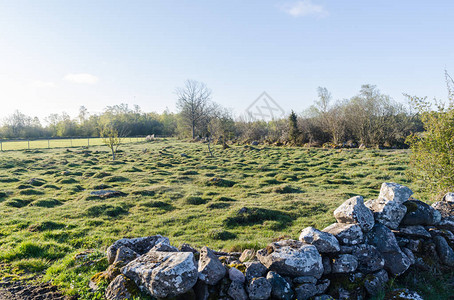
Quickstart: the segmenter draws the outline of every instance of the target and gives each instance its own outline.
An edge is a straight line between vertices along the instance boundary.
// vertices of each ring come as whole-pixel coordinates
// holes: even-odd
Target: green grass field
[[[34,140],[8,141],[0,142],[2,151],[21,150],[35,149],[58,148],[84,147],[91,146],[97,146],[104,145],[103,138],[75,138],[73,139],[46,139]],[[121,143],[127,143],[142,142],[146,139],[141,137],[139,138],[134,137],[130,138],[123,138]]]
[[[171,139],[159,139],[150,143],[134,143],[123,145],[117,161],[112,162],[106,146],[96,146],[88,148],[50,149],[4,152],[0,154],[0,276],[17,278],[41,276],[63,287],[67,292],[93,298],[86,290],[89,277],[107,267],[104,250],[114,241],[120,238],[160,234],[168,237],[176,247],[185,242],[197,247],[206,245],[212,248],[239,251],[246,248],[261,248],[274,239],[283,236],[298,238],[300,230],[308,226],[314,226],[321,229],[335,221],[332,215],[334,209],[344,201],[355,195],[362,195],[367,199],[377,197],[382,181],[392,181],[407,185],[422,199],[426,197],[405,177],[409,161],[408,150],[335,150],[277,147],[232,146],[225,150],[216,145],[214,157],[210,157],[205,144],[184,142]],[[122,196],[105,199],[90,195],[93,190],[111,189],[123,192]],[[240,216],[236,213],[244,206],[249,212]]]

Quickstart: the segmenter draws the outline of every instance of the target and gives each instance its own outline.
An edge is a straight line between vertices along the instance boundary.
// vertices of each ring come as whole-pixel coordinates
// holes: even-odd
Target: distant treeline
[[[235,142],[259,142],[298,145],[355,147],[361,144],[374,147],[406,147],[405,140],[411,133],[424,131],[419,116],[410,107],[394,101],[389,96],[382,94],[374,85],[363,85],[357,95],[349,99],[334,101],[326,88],[318,88],[319,99],[307,110],[297,115],[293,111],[288,117],[268,122],[253,120],[246,116],[235,118],[232,113],[211,100],[211,91],[198,82],[188,81],[187,86],[181,89],[182,96],[176,101],[179,112],[145,113],[137,106],[131,108],[124,104],[108,106],[102,114],[90,114],[85,107],[81,107],[77,118],[71,118],[67,113],[52,114],[45,119],[47,125],[43,126],[39,119],[27,116],[17,111],[5,119],[0,130],[1,137],[6,139],[17,138],[74,137],[93,137],[100,136],[105,125],[114,126],[123,136],[141,136],[153,134],[158,135],[197,138],[205,138],[222,143]],[[190,89],[201,88],[206,93],[185,93]],[[200,99],[195,98],[198,94]]]

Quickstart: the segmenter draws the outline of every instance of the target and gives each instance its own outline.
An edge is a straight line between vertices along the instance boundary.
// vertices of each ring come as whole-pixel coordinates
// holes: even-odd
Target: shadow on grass
[[[101,205],[96,205],[89,207],[85,210],[85,215],[91,217],[105,216],[112,217],[117,217],[128,213],[128,211],[123,208],[119,206],[113,205],[103,204],[99,204]]]
[[[273,228],[277,230],[283,229],[291,225],[293,221],[293,219],[291,215],[282,211],[262,208],[253,207],[251,208],[243,207],[243,208],[227,217],[224,221],[224,225],[228,228],[233,228],[239,226],[247,226],[259,224],[262,224],[266,221],[275,221]]]

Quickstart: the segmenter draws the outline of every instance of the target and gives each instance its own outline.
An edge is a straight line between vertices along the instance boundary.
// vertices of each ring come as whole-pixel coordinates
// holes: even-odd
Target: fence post
[[[72,138],[70,138],[70,146],[72,147],[73,146],[72,142]]]
[[[48,139],[48,149],[50,149],[50,139]]]
[[[28,151],[30,148],[30,140],[28,138]]]
[[[87,139],[87,149],[90,145],[89,140],[89,136]]]
[[[1,140],[0,143],[0,151],[3,151],[2,142]]]

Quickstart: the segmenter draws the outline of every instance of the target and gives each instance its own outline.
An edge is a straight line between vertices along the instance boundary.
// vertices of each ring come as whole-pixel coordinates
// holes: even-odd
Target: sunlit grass
[[[362,195],[367,199],[377,197],[382,181],[403,182],[415,190],[417,197],[426,198],[405,176],[409,154],[407,150],[335,150],[261,146],[254,147],[232,146],[225,150],[215,145],[214,157],[210,157],[206,144],[185,142],[174,139],[159,139],[149,143],[132,143],[121,146],[118,159],[113,162],[106,146],[92,146],[88,148],[47,149],[0,152],[0,264],[4,265],[0,272],[2,276],[46,273],[47,278],[57,277],[56,282],[72,293],[89,289],[86,284],[93,274],[106,266],[102,256],[106,247],[119,238],[160,234],[169,237],[173,245],[178,246],[185,242],[197,247],[206,245],[214,249],[236,251],[248,248],[262,248],[275,238],[282,236],[297,238],[301,229],[311,225],[321,229],[335,221],[331,214],[337,206],[354,195]],[[91,191],[114,190],[122,193],[109,197],[96,196]],[[85,268],[77,254],[90,250],[86,257],[94,262]]]
[[[74,138],[72,139],[44,139],[34,140],[8,141],[4,141],[0,142],[1,148],[4,151],[18,150],[35,149],[44,149],[76,147],[82,147],[97,146],[104,145],[103,138]],[[131,138],[122,138],[122,143],[127,143],[142,142],[146,139],[141,137],[138,138],[135,137]]]

